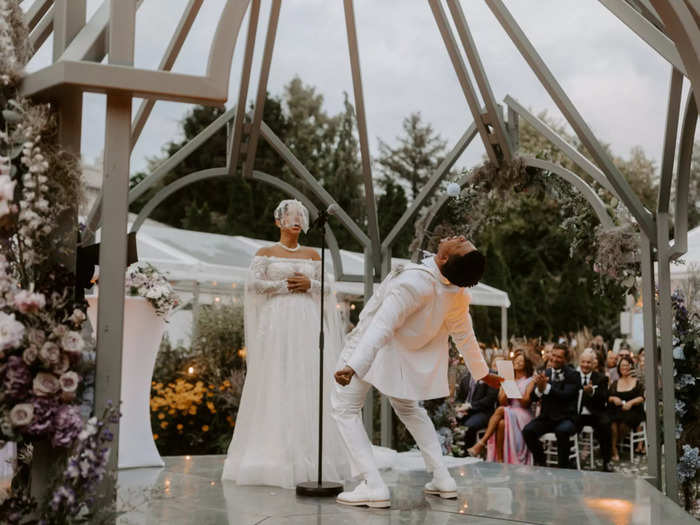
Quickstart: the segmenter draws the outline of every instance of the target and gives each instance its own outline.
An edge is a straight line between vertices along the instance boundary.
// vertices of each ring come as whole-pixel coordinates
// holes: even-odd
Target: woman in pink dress
[[[471,456],[478,456],[487,446],[487,461],[494,461],[512,464],[521,464],[528,465],[532,464],[532,456],[523,438],[522,430],[533,418],[530,408],[530,397],[534,387],[533,376],[534,369],[532,363],[525,355],[524,350],[520,349],[515,352],[513,359],[513,365],[516,382],[522,395],[522,399],[508,399],[505,393],[501,387],[498,396],[499,406],[494,413],[489,422],[485,435],[468,451]]]

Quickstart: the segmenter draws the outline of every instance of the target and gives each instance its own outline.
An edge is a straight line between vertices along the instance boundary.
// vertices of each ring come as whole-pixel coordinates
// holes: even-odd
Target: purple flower
[[[56,447],[67,447],[71,445],[82,429],[83,423],[80,413],[79,407],[72,405],[64,405],[59,407],[54,417],[54,432],[52,438],[52,445]]]
[[[3,387],[5,395],[11,398],[18,399],[26,397],[29,392],[32,381],[32,375],[29,369],[19,356],[10,356],[4,371]]]
[[[42,436],[50,430],[53,424],[53,419],[58,407],[57,408],[57,403],[54,399],[37,397],[32,400],[34,411],[34,419],[31,425],[27,427],[27,431],[30,435],[37,436]]]
[[[56,511],[64,505],[68,507],[72,506],[75,502],[75,494],[73,490],[69,487],[63,486],[59,486],[54,492],[50,504],[52,510]]]

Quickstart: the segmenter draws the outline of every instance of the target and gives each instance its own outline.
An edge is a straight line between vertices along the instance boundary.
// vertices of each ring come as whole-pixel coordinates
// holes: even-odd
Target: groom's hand
[[[499,389],[501,384],[504,380],[503,378],[497,375],[493,374],[488,374],[481,379],[484,383],[493,388]]]
[[[353,375],[356,373],[350,366],[346,366],[340,370],[336,371],[334,375],[336,382],[342,386],[345,386],[349,384]]]

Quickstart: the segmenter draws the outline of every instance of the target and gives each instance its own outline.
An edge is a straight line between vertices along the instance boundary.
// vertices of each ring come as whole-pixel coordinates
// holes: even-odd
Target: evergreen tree
[[[420,113],[413,113],[403,120],[403,135],[397,138],[399,145],[394,149],[379,139],[379,156],[378,161],[383,175],[393,177],[397,180],[406,183],[410,189],[410,195],[413,200],[442,160],[446,144],[434,130],[430,124],[423,124]]]
[[[393,178],[386,176],[379,182],[384,192],[379,196],[378,203],[378,214],[380,237],[384,239],[401,217],[408,207],[408,201],[405,190],[402,186],[395,182]],[[398,236],[392,247],[392,256],[409,258],[409,247],[412,241],[413,233],[407,225]]]

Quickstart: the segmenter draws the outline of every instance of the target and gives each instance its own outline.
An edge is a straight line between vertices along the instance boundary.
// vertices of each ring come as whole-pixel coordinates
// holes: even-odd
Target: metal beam
[[[251,176],[254,168],[257,146],[260,134],[260,128],[262,121],[265,101],[267,94],[267,88],[277,29],[281,7],[281,0],[273,0],[270,13],[258,85],[258,89],[246,152],[246,158],[243,170],[243,176],[247,177]],[[244,112],[246,108],[242,107],[239,112]]]
[[[487,4],[524,58],[567,120],[615,189],[617,194],[637,221],[640,227],[650,238],[654,238],[655,227],[653,215],[645,209],[639,198],[634,192],[628,182],[614,164],[612,160],[556,79],[501,0],[485,0]]]
[[[206,77],[228,95],[229,82],[233,55],[239,31],[251,0],[227,0],[221,12],[217,26],[210,49],[206,72]]]
[[[658,284],[662,381],[663,419],[664,453],[664,474],[665,484],[664,491],[666,496],[679,503],[677,468],[676,424],[674,367],[672,337],[673,329],[673,310],[671,296],[671,286],[669,234],[670,224],[668,213],[659,213],[657,217],[658,238],[657,242],[658,258]]]
[[[509,95],[504,99],[505,104],[517,115],[521,117],[536,130],[556,146],[565,155],[590,176],[613,195],[617,197],[617,193],[608,180],[604,173],[594,164],[558,134],[546,123],[531,113],[517,101]]]
[[[381,272],[381,248],[377,209],[374,191],[374,184],[371,171],[371,155],[369,147],[368,132],[363,91],[358,41],[354,11],[353,0],[344,0],[344,11],[352,77],[357,125],[361,156],[367,218],[367,225],[372,248],[372,257],[375,272],[378,276]]]
[[[691,81],[696,104],[700,103],[700,29],[692,12],[683,1],[675,0],[650,0],[654,7],[663,21],[666,32],[673,40],[684,64],[686,75]]]
[[[648,473],[651,479],[650,483],[658,489],[661,489],[661,441],[659,437],[659,414],[658,365],[656,331],[656,300],[655,295],[653,251],[652,244],[645,234],[640,234],[641,257],[643,316],[645,359],[645,388],[646,402],[645,406],[647,433],[647,447]]]
[[[239,87],[238,102],[236,106],[239,110],[233,123],[232,135],[227,158],[230,176],[234,174],[237,166],[240,153],[243,134],[243,126],[246,114],[246,105],[256,38],[260,7],[260,0],[253,0],[251,4],[245,50],[240,82]]]
[[[669,85],[669,92],[667,108],[667,115],[664,139],[664,147],[661,165],[659,190],[657,204],[657,213],[667,213],[669,210],[671,191],[671,186],[673,174],[681,99],[683,84],[683,76],[676,68],[672,68]]]
[[[371,246],[366,245],[364,251],[364,304],[366,305],[373,293],[374,279],[374,266],[372,262]],[[374,397],[375,393],[373,388],[369,388],[362,410],[362,416],[365,429],[370,439],[373,443],[374,427]]]
[[[492,136],[485,124],[481,111],[481,105],[477,97],[465,64],[461,56],[458,46],[451,29],[447,17],[440,0],[429,0],[429,4],[448,53],[468,104],[471,113],[480,135],[490,161],[497,165],[501,163],[494,149]]]
[[[296,157],[289,149],[263,121],[261,127],[261,134],[267,143],[271,146],[290,168],[294,174],[307,183],[316,196],[327,206],[335,204],[339,207],[336,216],[340,221],[353,235],[363,246],[370,246],[371,242],[369,238],[359,227],[343,208],[339,206],[335,200]]]
[[[477,133],[476,125],[472,124],[462,136],[435,171],[416,197],[409,208],[405,211],[384,240],[382,244],[382,250],[390,250],[397,236],[401,233],[407,222],[411,220],[424,204],[431,196],[439,184],[472,141]]]
[[[674,223],[674,238],[670,258],[675,259],[686,253],[688,248],[688,228],[689,188],[695,135],[698,116],[697,104],[694,97],[688,96],[683,122],[678,158],[678,167]]]
[[[53,5],[54,0],[36,0],[34,2],[24,15],[24,22],[30,31],[34,29],[40,21]]]
[[[630,0],[630,3],[634,4],[635,6],[645,18],[657,27],[661,31],[665,34],[665,30],[661,19],[649,0]]]
[[[486,108],[490,124],[506,161],[511,163],[513,156],[512,149],[503,119],[502,112],[496,101],[482,62],[462,8],[458,0],[446,0],[466,54]]]
[[[33,56],[43,44],[52,32],[53,31],[54,17],[54,6],[52,5],[48,10],[46,14],[36,25],[29,35],[29,41],[32,49],[31,56]]]
[[[130,95],[110,94],[107,98],[103,190],[109,197],[104,203],[105,219],[101,234],[101,246],[99,261],[101,278],[98,305],[95,393],[95,413],[100,416],[110,402],[118,407],[121,400],[124,308],[124,289],[127,254],[128,186],[130,162],[130,136],[132,101]],[[110,20],[109,59],[111,63],[133,64],[136,0],[110,0]],[[116,496],[114,480],[111,476],[106,476],[107,501],[113,501]],[[115,471],[118,464],[118,446],[114,446],[107,465],[108,471]],[[114,443],[119,444],[119,423],[114,425]]]
[[[685,74],[685,68],[682,60],[672,40],[639,12],[623,0],[598,0],[605,7],[660,55],[677,69]]]
[[[203,0],[189,0],[189,1],[159,65],[158,69],[164,71],[170,71],[174,64],[202,5]],[[144,99],[141,103],[132,124],[131,149],[135,146],[146,123],[157,101],[153,99]]]

